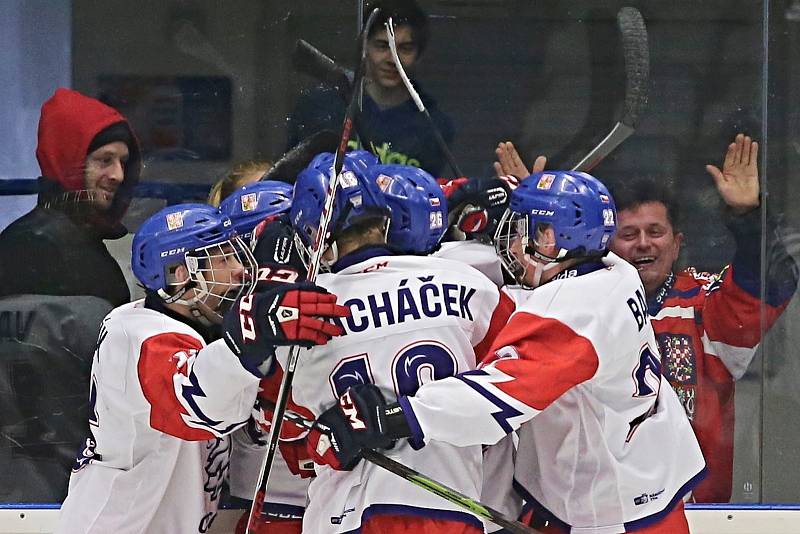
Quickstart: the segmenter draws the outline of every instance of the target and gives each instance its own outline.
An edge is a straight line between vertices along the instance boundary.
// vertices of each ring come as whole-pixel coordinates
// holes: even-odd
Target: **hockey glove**
[[[267,218],[255,227],[251,240],[251,247],[257,263],[259,267],[256,291],[266,291],[278,283],[293,283],[305,280],[307,273],[306,267],[302,257],[296,246],[294,238],[294,232],[286,215],[275,215]]]
[[[348,389],[339,399],[338,403],[323,413],[315,422],[315,427],[307,437],[309,451],[316,463],[329,465],[338,470],[351,470],[359,463],[362,448],[391,448],[396,440],[410,436],[411,432],[402,410],[397,403],[387,404],[379,388],[371,384],[359,384]]]
[[[274,347],[294,345],[309,347],[327,343],[331,337],[343,334],[342,327],[329,322],[325,319],[349,316],[349,308],[336,304],[336,296],[329,293],[324,289],[311,283],[289,284],[278,284],[267,291],[244,296],[226,313],[223,323],[223,336],[230,349],[238,356],[247,370],[260,378],[266,372],[261,366],[274,352]]]
[[[493,177],[491,178],[457,178],[440,184],[448,202],[448,221],[449,231],[448,240],[460,240],[489,235],[493,233],[497,223],[505,210],[508,204],[512,187],[507,180]]]
[[[296,425],[290,421],[285,421],[281,426],[281,434],[278,443],[279,450],[290,472],[294,475],[306,478],[315,476],[313,459],[308,452],[306,444],[306,436],[308,432],[305,428]],[[273,410],[261,406],[259,400],[257,400],[245,428],[248,436],[255,445],[266,446],[273,416]]]

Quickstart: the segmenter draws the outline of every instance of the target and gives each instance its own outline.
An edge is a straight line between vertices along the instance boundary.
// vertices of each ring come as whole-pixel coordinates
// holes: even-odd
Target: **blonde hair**
[[[237,189],[243,186],[258,181],[264,173],[272,168],[273,164],[268,161],[250,160],[238,164],[225,176],[217,181],[210,190],[207,202],[210,206],[218,207],[223,200]]]

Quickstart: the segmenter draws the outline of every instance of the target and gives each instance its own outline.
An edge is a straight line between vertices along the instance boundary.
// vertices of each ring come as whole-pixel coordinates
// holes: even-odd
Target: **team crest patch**
[[[656,337],[661,350],[664,374],[673,385],[679,384],[684,385],[697,385],[696,359],[692,344],[692,337],[687,335],[677,334],[660,334]]]
[[[556,175],[552,174],[543,174],[539,179],[537,185],[537,189],[544,190],[549,190],[552,186],[555,179]]]
[[[344,171],[340,176],[340,188],[345,189],[357,186],[357,180],[355,174],[351,171]]]
[[[183,221],[183,212],[174,212],[166,215],[167,226],[170,231],[182,228],[184,224]]]
[[[385,193],[391,185],[393,181],[392,177],[382,174],[380,174],[376,179],[376,183],[380,190]]]
[[[601,194],[599,196],[600,201],[605,204],[608,204],[610,201],[609,197],[607,195]]]
[[[257,197],[256,193],[249,193],[242,196],[240,200],[241,200],[241,207],[243,212],[249,212],[255,210],[257,207]]]

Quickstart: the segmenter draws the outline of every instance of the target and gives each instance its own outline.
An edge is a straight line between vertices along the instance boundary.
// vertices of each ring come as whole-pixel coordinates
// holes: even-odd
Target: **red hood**
[[[84,188],[84,167],[88,148],[93,139],[100,131],[113,124],[121,122],[127,123],[126,119],[114,109],[92,98],[87,97],[74,90],[59,88],[51,98],[42,105],[38,131],[38,144],[36,154],[43,176],[58,183],[67,191],[76,191]]]

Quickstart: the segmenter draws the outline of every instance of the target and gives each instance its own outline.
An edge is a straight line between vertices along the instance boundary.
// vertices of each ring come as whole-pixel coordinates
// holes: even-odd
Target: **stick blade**
[[[621,122],[631,128],[635,128],[647,102],[649,78],[649,54],[648,35],[644,19],[638,9],[631,7],[622,7],[617,14],[617,22],[621,37],[625,66],[626,76],[625,109]]]
[[[617,147],[626,139],[634,133],[634,128],[619,121],[607,136],[588,154],[577,163],[571,170],[583,172],[589,172],[598,164],[602,161]]]

